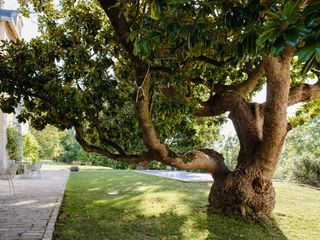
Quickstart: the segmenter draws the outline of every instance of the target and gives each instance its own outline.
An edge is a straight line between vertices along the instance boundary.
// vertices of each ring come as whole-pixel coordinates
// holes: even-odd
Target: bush
[[[114,169],[126,169],[128,168],[128,164],[127,163],[119,162],[115,160],[110,159],[105,156],[99,154],[87,152],[85,151],[80,147],[80,148],[77,154],[77,160],[78,160],[83,163],[87,162],[91,162],[93,164],[91,165],[100,166],[110,167]]]
[[[69,134],[68,134],[61,138],[60,142],[63,148],[63,150],[59,158],[59,160],[66,163],[70,163],[73,161],[78,160],[78,155],[80,151],[81,147],[74,137],[73,133],[70,130]]]
[[[7,142],[6,149],[11,160],[20,160],[20,155],[21,147],[19,141],[20,141],[20,137],[18,132],[15,128],[11,127],[8,127],[7,130]]]
[[[320,186],[320,160],[311,155],[303,155],[295,160],[293,168],[292,176],[293,180],[294,180],[301,183],[308,184],[315,186]]]
[[[128,169],[133,170],[137,169],[136,168],[136,165],[134,164],[129,164],[128,167]]]
[[[166,169],[166,165],[165,165],[162,163],[155,161],[151,161],[149,164],[149,169],[152,170],[164,170]]]
[[[29,132],[23,136],[23,156],[27,159],[33,161],[31,162],[35,162],[39,160],[39,153],[40,147],[38,143],[32,134]]]

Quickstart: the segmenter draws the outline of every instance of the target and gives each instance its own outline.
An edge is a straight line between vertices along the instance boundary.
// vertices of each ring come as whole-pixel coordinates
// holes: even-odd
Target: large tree
[[[33,126],[39,129],[51,124],[61,129],[75,128],[77,140],[86,151],[98,153],[119,161],[132,163],[147,162],[153,160],[181,169],[202,169],[212,174],[214,180],[209,197],[209,211],[260,217],[270,214],[275,205],[275,196],[271,178],[275,170],[286,134],[291,127],[287,119],[287,107],[320,96],[320,84],[305,84],[306,78],[319,76],[320,46],[320,2],[311,0],[283,1],[279,0],[263,1],[251,0],[215,1],[156,0],[144,1],[112,0],[84,1],[62,0],[57,7],[51,0],[22,1],[22,12],[27,14],[30,8],[39,13],[40,36],[28,42],[19,41],[2,46],[0,65],[0,91],[7,93],[1,95],[1,108],[6,112],[12,112],[21,98],[24,102],[24,109],[19,117],[20,121],[31,120]],[[210,147],[217,133],[216,126],[222,122],[225,112],[233,122],[240,144],[240,149],[235,170],[231,170],[225,165],[223,156]],[[266,102],[262,104],[251,102],[252,97],[260,88],[266,83],[267,95]]]

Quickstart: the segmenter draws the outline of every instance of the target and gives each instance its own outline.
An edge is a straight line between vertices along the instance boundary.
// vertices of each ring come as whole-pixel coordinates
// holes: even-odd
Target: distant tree
[[[294,129],[289,133],[287,138],[285,142],[284,148],[279,164],[279,175],[283,178],[289,179],[308,184],[316,185],[320,185],[320,141],[319,143],[320,135],[320,118],[318,117],[305,124]],[[301,120],[301,116],[297,115],[299,116],[292,119],[292,123],[298,120]]]
[[[64,150],[62,145],[61,144],[61,139],[68,134],[67,131],[61,131],[55,127],[50,125],[47,125],[45,129],[39,131],[33,128],[31,128],[31,132],[39,144],[40,145],[39,156],[42,159],[57,159],[60,157]]]
[[[320,158],[320,141],[319,143],[320,135],[320,118],[318,117],[305,124],[294,129],[289,133],[285,143],[284,151],[283,152],[282,157],[287,159],[291,158],[295,158],[296,156],[300,156],[306,153],[312,154],[316,158]]]
[[[23,41],[2,45],[0,57],[0,91],[7,93],[1,95],[1,109],[6,112],[14,112],[14,107],[23,97],[25,109],[19,116],[20,121],[30,120],[35,128],[42,129],[49,123],[61,129],[75,128],[77,140],[86,151],[100,154],[112,159],[133,164],[154,160],[181,169],[202,169],[212,174],[215,178],[209,197],[209,211],[236,214],[259,218],[270,214],[275,204],[275,195],[271,179],[278,163],[285,137],[292,126],[287,119],[287,106],[320,97],[320,84],[307,84],[306,77],[319,77],[320,47],[320,2],[316,0],[263,1],[251,0],[217,1],[154,0],[150,1],[102,0],[61,0],[58,6],[47,0],[21,0],[23,13],[28,14],[28,6],[33,6],[32,11],[40,13],[39,20],[41,36],[27,43]],[[236,169],[231,171],[226,165],[223,156],[211,148],[218,132],[218,127],[227,112],[235,127],[240,145]],[[264,83],[267,87],[266,103],[259,104],[251,101],[253,94],[259,90]]]
[[[40,146],[33,135],[29,132],[23,136],[23,157],[28,160],[30,160],[33,162],[35,162],[39,160],[39,154]]]
[[[68,131],[68,134],[61,138],[60,142],[63,148],[63,152],[59,159],[62,161],[67,163],[71,163],[72,161],[76,161],[78,160],[78,156],[81,148],[81,146],[75,139],[73,131]]]

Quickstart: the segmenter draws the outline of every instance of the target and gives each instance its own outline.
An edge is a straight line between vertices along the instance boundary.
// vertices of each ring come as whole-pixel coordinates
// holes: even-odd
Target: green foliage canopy
[[[149,111],[160,139],[173,151],[184,151],[191,148],[210,147],[218,132],[217,126],[224,121],[224,116],[213,118],[199,118],[194,116],[201,103],[209,99],[219,86],[229,87],[241,84],[258,65],[264,55],[280,56],[287,45],[297,48],[296,55],[299,60],[294,64],[302,70],[293,79],[292,86],[301,83],[313,72],[319,75],[320,48],[319,1],[306,0],[294,1],[258,1],[254,0],[216,1],[155,0],[151,1],[98,1],[102,4],[113,5],[108,11],[119,7],[126,20],[126,24],[111,22],[96,0],[80,1],[62,0],[58,6],[47,0],[22,1],[21,10],[26,15],[31,9],[39,14],[39,28],[42,36],[32,39],[29,43],[19,39],[16,43],[6,43],[1,46],[0,65],[0,91],[8,93],[0,98],[1,109],[10,113],[22,98],[24,102],[24,109],[19,116],[21,123],[30,119],[34,128],[43,129],[48,123],[62,129],[82,127],[84,139],[94,145],[102,147],[112,152],[122,152],[124,148],[127,153],[135,154],[146,150],[140,128],[135,105],[141,90],[135,74],[132,68],[138,68],[133,60],[138,59],[148,66],[146,76],[152,72],[152,81]],[[120,36],[115,30],[116,25],[123,31],[130,30]],[[254,89],[259,90],[265,80],[263,79]]]

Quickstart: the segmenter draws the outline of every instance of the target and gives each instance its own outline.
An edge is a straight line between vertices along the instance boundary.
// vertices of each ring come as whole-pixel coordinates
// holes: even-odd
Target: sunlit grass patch
[[[319,221],[320,197],[320,191],[292,184],[282,183],[276,183],[277,201],[274,218],[279,227],[264,227],[248,220],[220,216],[216,215],[207,216],[206,211],[207,198],[210,188],[210,184],[204,183],[185,183],[174,180],[140,174],[130,171],[87,171],[83,170],[77,173],[71,173],[65,194],[64,200],[54,234],[54,239],[122,239],[126,240],[155,239],[255,239],[320,239]]]

